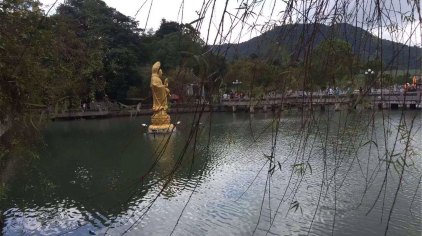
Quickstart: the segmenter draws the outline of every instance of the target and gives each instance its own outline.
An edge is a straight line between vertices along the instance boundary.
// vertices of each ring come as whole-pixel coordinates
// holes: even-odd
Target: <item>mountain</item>
[[[328,39],[339,39],[348,42],[352,47],[354,54],[359,56],[363,61],[372,60],[376,58],[381,58],[387,69],[422,69],[422,48],[414,46],[410,47],[404,44],[376,37],[364,29],[344,23],[329,26],[322,24],[294,24],[278,26],[266,32],[259,36],[238,44],[222,44],[217,49],[229,59],[248,57],[252,55],[264,58],[271,58],[277,50],[273,50],[281,47],[286,53],[299,59],[303,59],[305,52],[309,49],[315,48],[321,42]]]

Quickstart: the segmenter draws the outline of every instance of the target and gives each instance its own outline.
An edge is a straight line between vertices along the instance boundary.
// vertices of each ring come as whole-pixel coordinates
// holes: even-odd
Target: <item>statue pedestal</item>
[[[153,134],[164,134],[173,132],[176,129],[173,124],[168,124],[170,125],[160,125],[162,126],[150,125],[148,128],[148,133]]]
[[[174,125],[170,123],[171,120],[169,115],[164,111],[160,111],[155,113],[154,113],[151,118],[151,123],[152,123],[148,128],[148,133],[153,134],[161,134],[170,133],[176,130]]]

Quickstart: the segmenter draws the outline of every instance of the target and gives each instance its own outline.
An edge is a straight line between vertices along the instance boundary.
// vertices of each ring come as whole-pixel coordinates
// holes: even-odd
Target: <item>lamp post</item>
[[[238,92],[238,88],[240,84],[241,86],[242,82],[236,79],[236,80],[231,83],[235,86],[236,86],[236,92]]]
[[[365,76],[368,78],[366,82],[367,90],[371,89],[370,88],[370,81],[371,77],[375,74],[375,72],[369,68],[370,69],[366,69],[368,70],[364,72]]]

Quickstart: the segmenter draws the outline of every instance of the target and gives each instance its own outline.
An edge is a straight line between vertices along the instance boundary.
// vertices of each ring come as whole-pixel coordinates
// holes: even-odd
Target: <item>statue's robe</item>
[[[158,62],[153,65],[152,70],[151,83],[150,85],[152,90],[153,100],[153,108],[152,108],[154,112],[165,111],[167,111],[168,107],[167,100],[167,95],[166,86],[163,84],[159,74],[160,66],[160,62]]]

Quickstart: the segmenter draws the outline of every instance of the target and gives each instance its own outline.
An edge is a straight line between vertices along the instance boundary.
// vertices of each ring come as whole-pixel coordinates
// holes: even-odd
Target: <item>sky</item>
[[[103,0],[107,5],[114,8],[120,12],[137,20],[140,28],[157,30],[163,17],[169,21],[188,23],[200,18],[199,14],[205,17],[202,25],[192,25],[198,27],[202,38],[209,44],[218,44],[230,42],[235,43],[245,41],[257,36],[270,29],[275,25],[280,25],[286,5],[283,1],[271,0],[258,1],[254,0],[228,0],[226,11],[230,13],[225,15],[224,24],[220,25],[226,0],[215,0],[214,13],[212,10],[214,1],[206,0]],[[397,0],[383,0],[383,27],[373,24],[368,18],[369,12],[374,12],[374,7],[371,1],[366,0],[362,1],[356,0],[351,1],[345,0],[337,0],[337,5],[341,6],[344,12],[353,14],[357,18],[348,20],[354,23],[356,19],[365,22],[364,29],[369,31],[373,34],[391,40],[421,47],[421,27],[416,10],[412,9],[405,1]],[[316,9],[306,4],[319,1],[298,1],[299,3],[294,7],[298,10],[290,15],[293,22],[303,22],[300,9],[311,9],[309,15],[314,16]],[[327,5],[322,14],[326,19],[327,25],[333,21],[333,11],[338,9],[334,7],[333,1],[326,1]],[[254,14],[249,14],[245,20],[246,24],[241,24],[239,20],[246,9],[238,9],[245,2],[253,9]],[[412,23],[404,21],[404,16],[398,15],[397,11],[405,13],[409,16],[413,14],[416,20]],[[49,9],[56,0],[40,0],[44,5],[44,9]],[[58,0],[53,9],[59,5],[65,0]]]

